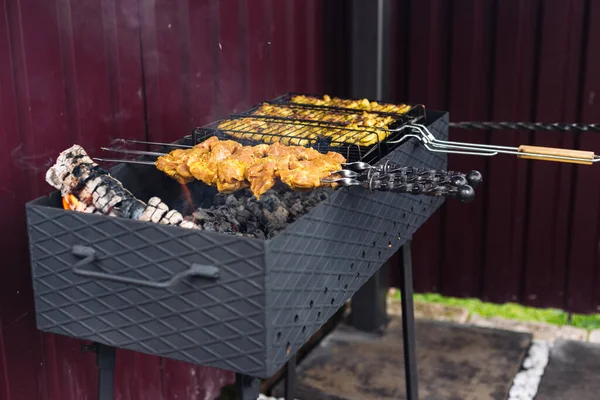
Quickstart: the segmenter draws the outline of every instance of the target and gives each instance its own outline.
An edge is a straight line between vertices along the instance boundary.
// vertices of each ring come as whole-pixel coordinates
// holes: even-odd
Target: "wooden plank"
[[[220,391],[223,386],[235,383],[235,374],[231,372],[213,368],[198,367],[191,364],[178,361],[165,359],[163,364],[164,368],[163,376],[164,394],[165,399],[217,399]]]
[[[390,77],[391,93],[392,101],[399,103],[405,102],[408,94],[409,50],[410,46],[409,41],[410,27],[409,23],[410,11],[407,2],[403,2],[391,1],[391,30],[390,34],[392,38],[390,42],[390,60],[391,64],[390,68],[391,72]]]
[[[312,50],[312,45],[307,38],[308,32],[307,26],[308,12],[307,1],[291,1],[291,8],[288,8],[288,38],[289,42],[288,55],[288,66],[291,67],[292,76],[291,85],[291,91],[300,92],[307,92],[309,88],[307,69],[308,61],[307,62],[308,53]]]
[[[272,15],[272,19],[270,27],[270,38],[271,44],[270,48],[271,66],[272,74],[271,79],[272,91],[268,98],[271,98],[280,95],[290,90],[290,75],[288,65],[288,37],[289,31],[287,25],[287,10],[288,2],[277,0],[269,0],[268,6],[271,10]]]
[[[324,55],[324,24],[327,23],[323,18],[323,13],[324,5],[322,1],[318,0],[306,0],[308,11],[307,22],[307,38],[309,46],[307,57],[307,74],[308,84],[307,91],[310,93],[322,93],[324,89],[323,57]]]
[[[161,358],[131,351],[123,350],[117,350],[116,356],[115,375],[115,387],[114,391],[115,399],[126,400],[149,399],[163,399],[162,382]]]
[[[575,173],[573,217],[570,233],[571,237],[568,264],[566,308],[578,312],[600,312],[600,294],[597,289],[600,282],[598,238],[599,232],[600,214],[597,206],[600,201],[600,179],[596,165],[584,168],[577,168]],[[600,55],[597,50],[600,45],[600,26],[594,23],[600,16],[600,2],[590,2],[590,8],[586,12],[588,24],[586,55],[583,59],[585,63],[583,71],[584,76],[583,89],[581,93],[581,122],[591,123],[600,121],[600,105],[598,91],[600,84],[600,76],[597,72],[600,68]],[[578,148],[592,150],[600,154],[600,135],[592,133],[584,133],[579,135]]]
[[[247,28],[247,32],[244,36],[244,45],[247,49],[247,68],[245,72],[247,77],[248,85],[247,104],[251,106],[265,100],[267,96],[267,85],[264,84],[269,81],[267,76],[268,68],[268,64],[267,55],[270,44],[267,36],[268,28],[266,4],[262,1],[252,1],[246,0],[245,5],[245,16]]]
[[[518,301],[522,278],[524,233],[526,221],[525,206],[526,184],[526,167],[528,162],[509,155],[500,155],[490,158],[485,180],[486,195],[484,272],[483,283],[483,299],[495,302]],[[536,27],[538,23],[537,2],[518,0],[497,2],[494,59],[494,75],[492,121],[512,121],[531,120],[533,80],[535,76],[534,61]],[[527,133],[516,131],[494,131],[490,136],[490,143],[505,146],[515,146],[527,142]]]
[[[6,351],[3,337],[2,333],[3,327],[2,320],[0,320],[0,397],[9,400],[11,399],[8,375],[8,367],[6,363],[6,356],[5,358]]]
[[[65,114],[65,94],[63,85],[56,8],[47,4],[24,8],[19,2],[3,2],[4,16],[0,25],[0,57],[4,60],[0,67],[0,114],[2,121],[0,128],[0,168],[4,172],[0,178],[0,212],[5,224],[11,227],[0,232],[0,250],[5,257],[1,269],[3,278],[0,284],[0,315],[2,319],[3,361],[6,366],[5,377],[10,386],[3,391],[8,392],[7,399],[38,398],[61,399],[57,380],[48,375],[48,367],[56,369],[56,365],[47,365],[39,333],[35,327],[30,269],[28,267],[28,252],[23,203],[51,189],[43,181],[45,165],[69,140]]]
[[[572,177],[575,168],[581,168],[569,164],[539,161],[531,163],[530,194],[528,208],[528,236],[526,237],[525,290],[523,301],[527,305],[563,307],[567,257],[567,247],[571,215]],[[540,59],[537,75],[536,121],[547,122],[557,121],[574,123],[577,118],[577,99],[579,88],[579,63],[581,59],[582,43],[582,31],[584,16],[584,0],[549,0],[543,5]],[[537,132],[534,137],[534,144],[539,146],[573,148],[575,135],[571,133],[551,132]]]
[[[187,1],[180,0],[176,3],[166,0],[159,0],[155,2],[140,2],[140,9],[142,49],[145,91],[147,110],[147,126],[149,139],[153,141],[172,141],[189,133],[188,124],[191,114],[189,99],[190,67],[187,57],[189,53],[189,21],[186,16],[187,8]]]
[[[189,62],[190,80],[189,100],[190,104],[190,120],[185,128],[187,130],[213,121],[221,116],[216,99],[217,82],[215,78],[218,72],[220,50],[218,45],[219,27],[219,4],[217,0],[203,0],[201,1],[188,1],[187,11],[182,10],[183,18],[187,18],[188,33],[189,37],[186,41],[188,47],[182,50],[187,52],[186,58]]]
[[[450,3],[442,0],[424,0],[411,3],[410,28],[410,48],[409,85],[407,101],[412,103],[423,104],[432,109],[448,110],[447,88],[449,65],[449,43]],[[442,210],[431,217],[416,233],[412,244],[413,256],[415,291],[436,291],[440,289],[440,276],[439,271],[441,259],[441,232]]]
[[[454,3],[452,29],[452,61],[450,83],[450,111],[451,119],[457,121],[475,120],[480,121],[489,119],[491,75],[490,69],[492,49],[493,11],[493,1],[469,0]],[[476,200],[469,204],[461,204],[455,201],[448,201],[445,207],[442,268],[441,273],[443,294],[460,297],[477,296],[481,293],[481,262],[483,258],[483,221],[485,206],[485,186],[476,189]],[[477,170],[486,177],[486,157],[461,155],[448,155],[448,169],[466,173],[471,170]],[[450,140],[474,143],[486,143],[485,131],[450,129]]]
[[[248,108],[247,97],[247,77],[245,64],[247,60],[243,38],[245,22],[245,15],[241,13],[240,9],[239,2],[234,0],[223,0],[219,2],[219,46],[220,52],[219,69],[217,77],[218,81],[218,90],[216,99],[221,108],[221,112],[225,115],[238,111],[243,111]]]

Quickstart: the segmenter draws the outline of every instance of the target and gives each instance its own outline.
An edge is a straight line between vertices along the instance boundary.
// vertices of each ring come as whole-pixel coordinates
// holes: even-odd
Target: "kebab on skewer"
[[[279,180],[294,190],[308,190],[330,185],[321,181],[340,169],[346,160],[341,154],[333,152],[323,154],[311,148],[300,146],[286,146],[280,143],[245,146],[231,140],[220,140],[214,136],[189,149],[176,149],[167,154],[159,156],[155,164],[158,169],[183,185],[196,179],[210,186],[216,186],[219,192],[231,193],[248,187],[258,199]]]

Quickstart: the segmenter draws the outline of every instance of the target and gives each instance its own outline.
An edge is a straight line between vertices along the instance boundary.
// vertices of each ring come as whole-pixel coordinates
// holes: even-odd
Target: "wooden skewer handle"
[[[595,154],[593,152],[589,151],[555,148],[542,147],[536,146],[522,145],[518,148],[519,152],[535,154],[540,156],[526,155],[518,155],[519,158],[531,159],[536,160],[541,160],[589,165],[592,165]],[[570,160],[547,157],[543,156],[557,156],[564,157],[577,158],[580,160]]]

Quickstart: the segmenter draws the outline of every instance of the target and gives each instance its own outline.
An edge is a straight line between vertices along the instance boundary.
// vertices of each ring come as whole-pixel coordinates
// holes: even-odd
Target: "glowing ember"
[[[187,209],[185,212],[186,214],[191,213],[195,210],[196,207],[195,207],[190,190],[187,185],[181,183],[182,193],[186,203]]]
[[[64,209],[67,210],[77,210],[77,207],[79,203],[79,201],[74,195],[69,193],[68,195],[62,197],[62,204]]]

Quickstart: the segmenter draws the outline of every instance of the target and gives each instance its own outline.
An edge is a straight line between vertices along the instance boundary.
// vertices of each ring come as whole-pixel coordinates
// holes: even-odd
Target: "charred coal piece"
[[[194,229],[198,228],[193,222],[185,220],[179,212],[172,210],[157,197],[151,198],[147,204],[136,198],[132,193],[125,189],[119,181],[111,176],[94,162],[80,145],[73,145],[72,147],[62,152],[55,163],[46,173],[46,181],[52,186],[61,191],[65,208],[78,211],[100,213],[105,215],[184,227]]]
[[[214,199],[213,206],[209,208],[197,210],[193,216],[195,221],[201,229],[212,230],[219,232],[266,239],[274,236],[292,222],[308,212],[314,207],[327,198],[329,189],[320,189],[303,193],[290,190],[284,187],[279,187],[267,191],[258,201],[248,189],[234,195],[217,194]]]

